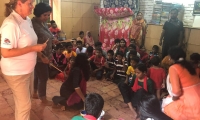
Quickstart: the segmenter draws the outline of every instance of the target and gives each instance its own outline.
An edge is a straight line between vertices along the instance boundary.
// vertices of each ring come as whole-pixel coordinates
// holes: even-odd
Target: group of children
[[[57,78],[63,81],[66,80],[69,73],[70,67],[73,63],[73,61],[77,54],[82,53],[86,53],[88,57],[88,60],[90,64],[92,73],[91,76],[96,77],[97,80],[101,80],[105,75],[105,79],[113,82],[117,84],[123,97],[125,104],[126,102],[133,111],[134,111],[132,106],[133,104],[137,105],[137,101],[132,101],[134,93],[134,100],[136,100],[135,98],[139,99],[142,91],[137,92],[141,87],[147,92],[151,93],[156,94],[157,98],[161,100],[161,91],[165,86],[165,82],[166,78],[167,70],[170,65],[169,56],[167,56],[161,61],[158,50],[160,48],[156,45],[152,46],[152,51],[148,54],[140,49],[135,45],[133,41],[130,41],[130,45],[127,47],[125,39],[116,39],[114,47],[106,52],[101,48],[103,43],[99,42],[95,42],[94,47],[90,46],[84,47],[82,40],[76,40],[75,45],[70,42],[66,43],[59,43],[56,47],[56,51],[53,55],[52,62],[64,72],[58,73],[56,77]],[[193,53],[190,57],[192,63],[196,69],[197,74],[200,75],[199,62],[200,58],[198,53]]]

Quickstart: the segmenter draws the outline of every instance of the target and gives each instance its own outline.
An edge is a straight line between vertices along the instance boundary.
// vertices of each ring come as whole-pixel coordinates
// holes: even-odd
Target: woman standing
[[[173,119],[178,120],[199,120],[200,116],[200,80],[196,73],[195,69],[193,67],[190,63],[185,60],[186,56],[186,54],[181,48],[177,47],[172,47],[169,51],[169,55],[171,60],[174,64],[169,68],[169,74],[167,80],[167,88],[169,93],[168,97],[164,99],[162,105],[164,113]]]
[[[88,30],[84,39],[85,43],[85,45],[86,47],[91,46],[94,48],[94,41],[92,35],[91,37],[91,32],[89,31]]]
[[[88,81],[90,76],[90,68],[88,59],[86,54],[82,53],[79,53],[76,58],[70,71],[68,79],[63,83],[60,89],[60,96],[54,96],[53,99],[52,99],[55,105],[60,104],[64,106],[72,106],[76,105],[80,106],[83,101],[85,101],[86,89],[86,81]]]
[[[137,15],[136,19],[133,20],[132,25],[130,31],[130,40],[134,40],[137,46],[141,48],[144,46],[144,43],[146,31],[146,25],[145,21],[142,17],[142,13],[140,12],[138,12]]]
[[[34,13],[35,17],[32,19],[33,27],[37,35],[38,39],[38,43],[42,43],[46,41],[45,40],[49,39],[47,46],[42,53],[38,53],[37,62],[36,64],[34,74],[35,72],[34,85],[34,92],[33,97],[37,99],[39,94],[39,96],[40,100],[47,105],[50,105],[46,98],[46,89],[47,81],[49,76],[49,72],[48,65],[49,61],[52,57],[52,43],[54,39],[53,35],[52,34],[49,30],[47,25],[46,22],[48,20],[51,13],[52,9],[48,4],[42,3],[40,3],[36,5],[34,9]],[[38,91],[38,95],[36,94]]]
[[[1,32],[1,56],[2,54],[1,63],[1,67],[3,75],[4,78],[11,89],[13,93],[13,97],[15,102],[15,120],[29,120],[30,118],[31,100],[30,96],[31,84],[33,80],[33,73],[34,67],[36,63],[37,52],[39,52],[43,50],[46,46],[45,40],[43,43],[37,45],[37,37],[33,29],[31,21],[29,17],[27,16],[32,13],[33,5],[34,0],[10,0],[10,2],[5,4],[6,5],[5,16],[7,17],[2,24],[0,32]]]

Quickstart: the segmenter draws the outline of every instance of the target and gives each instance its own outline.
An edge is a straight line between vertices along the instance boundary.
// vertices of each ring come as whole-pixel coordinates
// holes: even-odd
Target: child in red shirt
[[[151,63],[153,66],[149,68],[147,75],[149,77],[153,80],[155,84],[156,94],[157,98],[160,99],[161,95],[160,97],[161,93],[161,89],[165,87],[166,73],[164,69],[160,67],[159,66],[160,60],[158,56],[156,56],[151,59]]]
[[[57,25],[54,20],[51,20],[50,23],[51,23],[51,27],[49,29],[54,36],[54,37],[58,39],[59,35],[59,34],[61,31],[57,26]]]
[[[88,60],[90,61],[91,69],[92,67],[93,74],[95,74],[96,79],[99,80],[102,78],[103,74],[103,67],[105,63],[105,59],[102,55],[102,50],[103,49],[99,48],[94,52],[96,52],[95,55],[91,56]]]

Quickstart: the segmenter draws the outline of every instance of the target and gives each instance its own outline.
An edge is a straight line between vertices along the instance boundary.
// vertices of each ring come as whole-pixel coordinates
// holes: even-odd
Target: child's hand
[[[111,74],[110,77],[112,80],[114,78],[114,74]]]
[[[162,83],[161,88],[165,88],[165,83]]]

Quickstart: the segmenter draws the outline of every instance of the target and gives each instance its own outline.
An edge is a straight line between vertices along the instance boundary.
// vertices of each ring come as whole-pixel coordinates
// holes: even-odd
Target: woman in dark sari
[[[88,59],[86,54],[82,53],[81,53],[79,54],[78,54],[70,71],[68,79],[63,83],[60,89],[60,96],[54,96],[52,99],[54,103],[54,105],[58,105],[59,104],[66,107],[69,106],[69,107],[78,105],[79,106],[83,106],[83,102],[85,101],[86,89],[86,81],[88,81],[90,76],[90,68],[89,63],[87,59]]]

